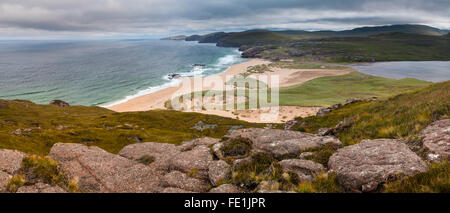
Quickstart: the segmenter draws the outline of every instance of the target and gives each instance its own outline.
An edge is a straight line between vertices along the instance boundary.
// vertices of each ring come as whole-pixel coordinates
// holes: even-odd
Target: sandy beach
[[[177,86],[171,87],[149,94],[134,98],[126,102],[115,105],[107,108],[118,112],[145,111],[157,109],[166,109],[165,102],[175,97],[193,92],[208,90],[223,90],[225,82],[232,76],[235,76],[241,73],[245,73],[248,67],[263,64],[270,64],[270,61],[259,59],[253,59],[249,61],[229,67],[229,69],[222,73],[202,78],[187,78],[181,79],[181,83]],[[318,77],[337,75],[343,75],[355,70],[351,68],[334,70],[330,69],[294,69],[272,68],[273,72],[267,72],[263,73],[269,78],[274,75],[279,76],[279,87],[286,87],[300,84]],[[243,120],[250,122],[266,122],[260,119],[262,113],[268,110],[262,109],[234,110],[235,111],[201,109],[200,113],[211,114]],[[281,123],[299,116],[303,117],[313,115],[317,112],[320,107],[280,106],[278,116],[272,123]],[[263,74],[253,74],[249,77],[256,78]],[[198,82],[202,82],[202,87],[195,88],[194,85],[199,85]]]

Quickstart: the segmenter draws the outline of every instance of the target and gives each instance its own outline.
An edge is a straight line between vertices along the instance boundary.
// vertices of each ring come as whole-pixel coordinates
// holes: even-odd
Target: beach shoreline
[[[122,103],[116,104],[105,108],[118,112],[132,112],[154,110],[167,110],[165,103],[175,97],[185,94],[208,90],[223,90],[227,77],[234,76],[246,72],[248,67],[253,66],[266,64],[267,65],[272,62],[262,59],[252,59],[248,61],[231,66],[224,72],[201,78],[194,78],[192,77],[180,79],[180,83],[178,85],[165,88],[155,92],[136,97]],[[353,68],[343,69],[287,69],[274,67],[272,72],[267,72],[262,74],[252,74],[251,77],[257,78],[261,75],[271,76],[276,75],[279,77],[279,87],[286,87],[300,84],[318,77],[339,75],[343,75],[355,70]],[[258,109],[236,110],[232,111],[228,110],[215,110],[203,109],[194,112],[207,114],[211,114],[259,123],[264,121],[259,118],[262,113],[265,113],[263,109]],[[281,123],[299,116],[304,117],[313,115],[321,108],[316,106],[307,107],[291,106],[280,106],[278,118],[273,121],[273,123]],[[194,82],[198,84],[199,80],[203,83],[201,88],[196,88]],[[212,82],[221,82],[219,85]],[[185,112],[193,112],[187,110]]]

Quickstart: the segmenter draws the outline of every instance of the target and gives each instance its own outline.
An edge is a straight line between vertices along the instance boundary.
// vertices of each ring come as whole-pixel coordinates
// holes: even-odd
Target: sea
[[[200,44],[195,42],[164,40],[136,39],[131,40],[124,40],[42,41],[0,41],[0,99],[16,99],[29,100],[39,104],[47,104],[52,100],[58,99],[63,100],[73,105],[98,106],[106,107],[121,103],[136,97],[151,93],[180,83],[180,79],[169,79],[168,74],[179,74],[183,77],[202,76],[208,76],[226,71],[230,66],[247,61],[240,57],[240,53],[237,48],[229,48],[217,47],[213,44]],[[205,64],[204,69],[195,69],[192,64]]]

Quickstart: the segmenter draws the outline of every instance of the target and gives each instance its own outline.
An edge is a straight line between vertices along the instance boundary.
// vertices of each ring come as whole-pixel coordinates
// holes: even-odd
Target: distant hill
[[[293,40],[315,39],[339,37],[364,37],[382,34],[393,33],[403,33],[424,35],[433,36],[439,36],[446,35],[448,31],[424,25],[414,25],[407,24],[403,25],[392,25],[386,26],[364,27],[341,31],[316,31],[294,30],[273,31],[256,29],[257,30],[251,30],[240,32],[230,32],[232,33],[220,32],[203,35],[195,35],[186,37],[186,41],[198,41],[201,43],[217,43],[218,46],[229,47],[239,47],[243,45],[255,46],[256,45],[277,44]]]

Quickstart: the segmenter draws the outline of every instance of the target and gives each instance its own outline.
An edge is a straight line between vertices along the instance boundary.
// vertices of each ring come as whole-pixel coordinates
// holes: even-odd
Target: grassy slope
[[[26,101],[6,101],[0,100],[0,148],[15,149],[29,153],[45,155],[54,143],[61,142],[83,143],[98,146],[110,152],[117,153],[122,147],[135,142],[137,138],[143,141],[177,143],[194,138],[205,136],[222,137],[234,125],[261,127],[261,124],[251,124],[241,121],[216,116],[193,113],[184,113],[172,111],[156,111],[125,113],[116,113],[102,108],[77,106],[62,108],[50,105],[39,105]],[[218,124],[217,129],[199,131],[192,128],[199,120],[207,124]],[[31,132],[20,135],[11,133],[19,128],[23,130],[29,128],[34,128]],[[58,126],[68,126],[62,130],[57,130]],[[129,127],[124,124],[134,125]]]
[[[414,79],[404,79],[398,80],[367,75],[359,72],[353,72],[348,74],[339,76],[333,76],[323,77],[311,80],[302,84],[283,88],[280,89],[280,105],[307,106],[329,106],[333,104],[345,102],[346,99],[354,97],[371,97],[375,96],[380,97],[385,97],[389,96],[429,85],[431,83]]]
[[[394,96],[390,98],[369,103],[365,102],[355,103],[334,111],[322,117],[316,117],[298,118],[298,120],[304,122],[304,126],[298,126],[298,130],[309,132],[317,132],[318,128],[329,127],[333,127],[341,121],[348,119],[352,119],[351,125],[338,131],[338,137],[345,145],[349,145],[357,143],[364,139],[389,138],[413,138],[417,136],[418,132],[435,120],[449,117],[450,113],[450,80],[442,83],[437,83],[425,88]]]

